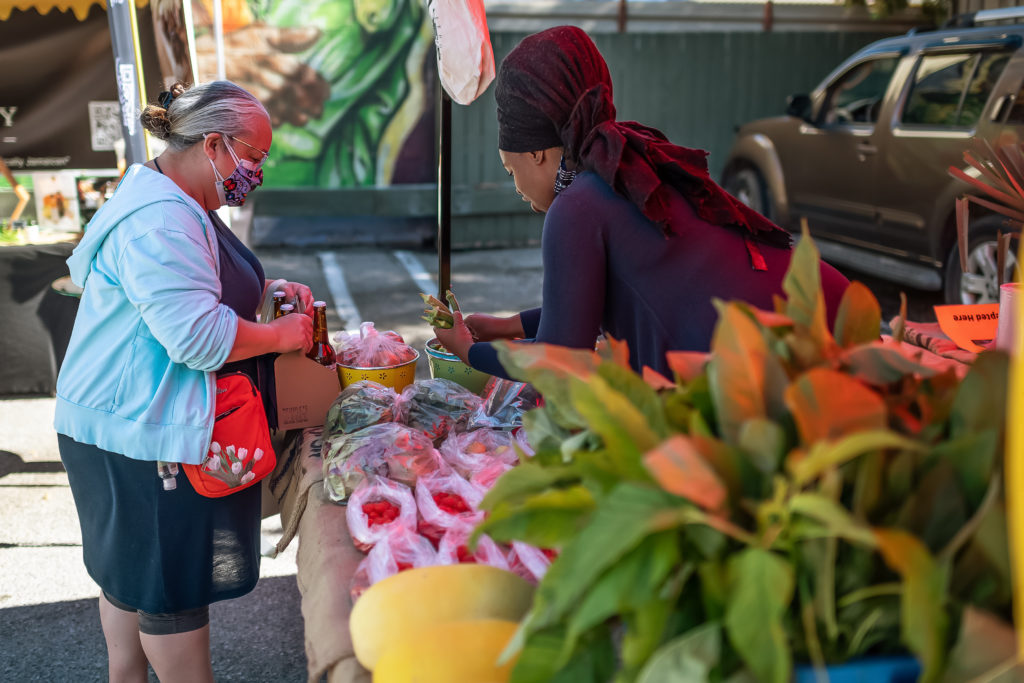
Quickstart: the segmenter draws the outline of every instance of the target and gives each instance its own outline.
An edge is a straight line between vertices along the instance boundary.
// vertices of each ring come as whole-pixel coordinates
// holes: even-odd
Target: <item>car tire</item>
[[[723,188],[732,195],[751,208],[767,218],[771,219],[771,203],[764,177],[756,168],[750,165],[745,164],[735,166],[727,172],[723,181]]]
[[[968,272],[961,271],[959,244],[954,242],[945,265],[944,289],[945,301],[949,304],[969,304],[998,303],[999,293],[997,270],[998,247],[997,242],[997,233],[1001,228],[1005,233],[1009,230],[1004,224],[1005,220],[998,216],[987,216],[971,223],[968,233]],[[1013,281],[1017,267],[1016,256],[1017,242],[1014,238],[1006,256],[1003,282]]]

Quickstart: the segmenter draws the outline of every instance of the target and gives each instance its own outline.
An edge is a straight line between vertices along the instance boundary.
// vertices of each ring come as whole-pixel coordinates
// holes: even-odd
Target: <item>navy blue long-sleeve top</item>
[[[645,366],[670,376],[665,355],[669,350],[708,351],[717,317],[712,299],[741,300],[763,309],[773,310],[773,295],[782,293],[782,283],[790,262],[791,251],[758,243],[768,270],[753,270],[741,231],[709,224],[697,216],[686,198],[678,195],[673,203],[672,234],[667,235],[627,199],[618,194],[595,173],[583,172],[555,198],[545,218],[542,239],[543,276],[542,307],[520,313],[524,331],[528,340],[591,350],[601,332],[628,343],[631,365],[638,373]],[[849,280],[822,261],[821,274],[830,328]],[[474,343],[469,350],[469,362],[475,369],[508,378],[491,343]]]

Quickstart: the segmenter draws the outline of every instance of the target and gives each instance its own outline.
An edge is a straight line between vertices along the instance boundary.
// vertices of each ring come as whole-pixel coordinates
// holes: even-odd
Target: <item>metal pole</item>
[[[213,26],[215,46],[217,76],[217,80],[226,80],[224,42],[222,4],[221,0],[213,0]]]
[[[125,160],[128,165],[145,162],[149,157],[147,141],[139,119],[141,111],[140,106],[144,101],[144,83],[138,49],[138,36],[134,0],[110,0],[107,11],[115,63],[115,75],[118,87],[120,105],[122,134],[125,142]]]
[[[450,288],[451,219],[451,155],[452,139],[451,126],[452,102],[448,94],[441,88],[441,106],[439,144],[438,216],[438,234],[437,238],[438,258],[438,298],[444,301],[445,292]]]

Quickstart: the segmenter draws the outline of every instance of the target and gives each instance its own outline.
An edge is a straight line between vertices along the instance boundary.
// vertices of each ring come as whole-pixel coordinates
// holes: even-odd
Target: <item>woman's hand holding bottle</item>
[[[278,342],[275,351],[285,353],[297,350],[308,352],[312,345],[312,331],[313,323],[310,315],[293,314],[282,316],[269,323],[276,333]]]

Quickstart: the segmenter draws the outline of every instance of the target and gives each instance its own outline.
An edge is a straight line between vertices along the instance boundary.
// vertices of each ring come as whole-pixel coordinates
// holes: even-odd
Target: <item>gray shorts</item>
[[[209,607],[207,606],[171,613],[154,614],[142,611],[115,599],[104,591],[103,595],[112,605],[121,610],[138,613],[139,631],[148,635],[167,635],[184,633],[200,629],[209,624]]]

